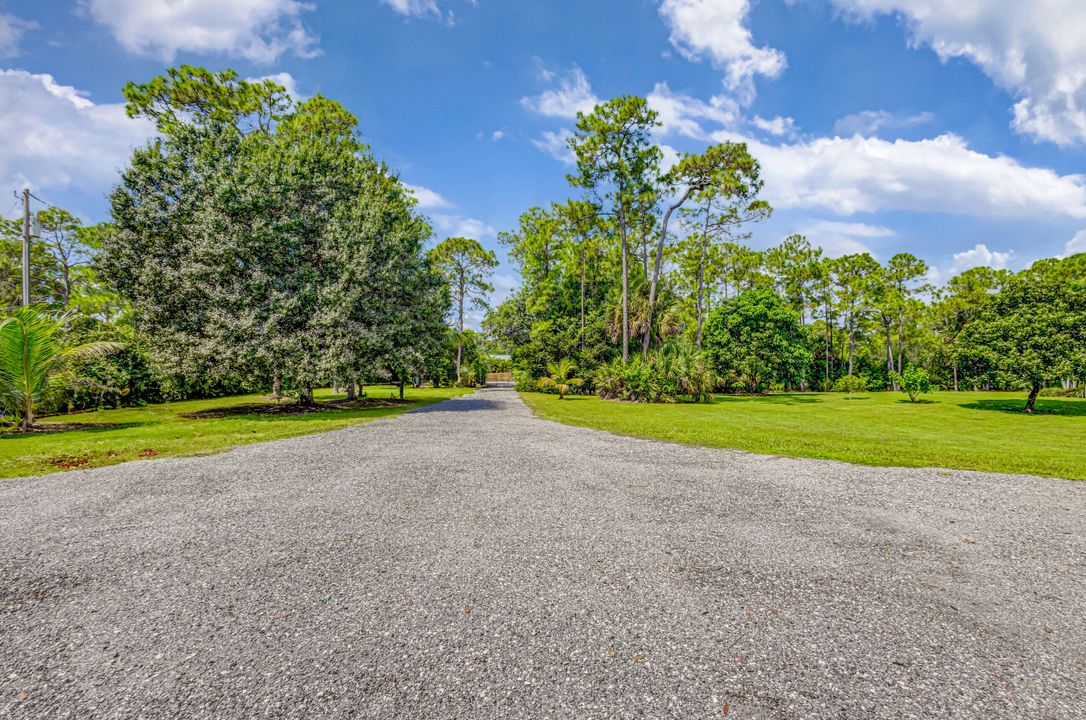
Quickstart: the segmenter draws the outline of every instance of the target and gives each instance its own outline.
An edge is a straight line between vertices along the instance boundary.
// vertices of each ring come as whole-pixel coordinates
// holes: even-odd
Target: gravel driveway
[[[642,441],[536,420],[510,390],[488,390],[357,428],[245,447],[210,457],[137,462],[101,469],[0,482],[1,717],[709,718],[1086,718],[1086,483],[966,472],[870,468]]]

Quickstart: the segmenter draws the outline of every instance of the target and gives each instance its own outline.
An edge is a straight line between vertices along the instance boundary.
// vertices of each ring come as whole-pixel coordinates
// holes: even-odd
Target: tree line
[[[658,375],[646,398],[704,397],[704,392],[682,392],[680,385],[742,391],[833,389],[843,385],[896,389],[909,367],[921,369],[943,388],[1029,389],[1029,410],[1045,384],[1081,388],[1086,370],[1086,255],[1040,261],[1020,273],[981,267],[962,272],[940,287],[929,282],[929,265],[911,253],[899,253],[881,263],[867,252],[830,257],[800,234],[787,237],[776,246],[760,251],[748,246],[752,224],[769,217],[773,209],[759,196],[763,188],[759,164],[743,143],[721,143],[682,157],[669,169],[662,168],[663,151],[651,139],[659,120],[643,98],[621,96],[580,115],[569,145],[578,165],[568,176],[573,198],[523,212],[516,228],[498,236],[523,279],[513,296],[489,313],[483,326],[496,345],[512,353],[529,387],[548,374],[548,366],[567,358],[576,364],[586,388],[618,388],[636,400],[632,385]],[[657,354],[681,359],[686,371],[675,376],[675,362],[656,361]],[[701,371],[702,364],[715,375],[710,381]]]

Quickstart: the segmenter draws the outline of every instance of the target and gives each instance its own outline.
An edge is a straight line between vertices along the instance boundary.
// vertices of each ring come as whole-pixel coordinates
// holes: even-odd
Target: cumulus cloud
[[[682,56],[690,60],[699,60],[706,58],[715,66],[726,70],[725,82],[729,89],[739,92],[747,100],[753,95],[753,80],[754,76],[778,77],[787,65],[784,53],[772,48],[756,46],[746,23],[750,8],[750,0],[663,0],[658,10],[670,30],[670,42]]]
[[[59,84],[50,74],[34,74],[20,70],[0,70],[0,136],[8,138],[0,150],[0,185],[11,188],[28,185],[36,189],[57,189],[73,187],[92,193],[106,193],[117,180],[117,173],[127,162],[133,147],[141,145],[154,133],[153,125],[145,120],[134,120],[126,117],[123,104],[97,104],[76,88]]]
[[[1086,141],[1086,4],[1079,0],[1030,0],[1026,2],[1009,2],[1005,0],[974,0],[955,2],[940,0],[832,0],[849,15],[866,19],[878,13],[899,15],[907,23],[913,44],[930,46],[942,60],[959,57],[972,61],[997,84],[1018,98],[1014,111],[1013,125],[1019,131],[1039,139],[1067,144]]]
[[[83,7],[92,19],[108,27],[117,41],[129,52],[154,57],[172,63],[179,51],[225,55],[263,63],[273,62],[287,51],[304,58],[315,56],[317,39],[303,26],[301,15],[313,5],[297,0],[163,0],[83,0]]]
[[[929,112],[924,112],[912,115],[901,115],[882,110],[874,111],[869,110],[849,115],[839,119],[834,126],[834,133],[842,136],[861,135],[866,137],[878,135],[883,129],[900,129],[930,124],[935,120],[935,116]]]
[[[974,247],[968,250],[954,254],[950,274],[955,275],[975,267],[985,266],[997,269],[1005,269],[1014,256],[1013,250],[1005,252],[992,251],[983,243],[977,243]]]
[[[23,20],[11,14],[0,14],[0,58],[10,58],[18,55],[20,42],[25,31],[37,27],[36,23]]]
[[[1074,237],[1065,244],[1063,253],[1060,257],[1068,257],[1080,253],[1086,253],[1086,230],[1081,230],[1076,233]]]
[[[576,65],[567,75],[560,80],[558,87],[546,91],[539,95],[522,98],[520,102],[523,107],[531,111],[545,116],[569,119],[576,118],[578,112],[590,113],[601,100],[593,92],[586,74]]]
[[[651,109],[658,113],[662,133],[666,135],[672,133],[700,140],[708,139],[709,135],[704,126],[707,122],[716,125],[731,126],[738,122],[740,113],[738,104],[732,99],[723,95],[714,96],[707,102],[683,93],[673,92],[667,83],[657,83],[652,91],[647,96],[647,101]]]
[[[964,214],[990,219],[1057,217],[1086,218],[1086,179],[1081,175],[1059,175],[1051,169],[1024,166],[1010,157],[987,155],[970,149],[962,138],[948,134],[917,141],[888,141],[876,138],[821,138],[805,142],[775,145],[747,139],[751,152],[761,161],[768,200],[778,208],[820,208],[845,216],[863,212],[894,210]],[[723,130],[713,136],[717,141],[742,140]]]
[[[265,80],[270,80],[283,87],[293,100],[304,100],[310,97],[301,93],[298,88],[296,79],[288,72],[280,72],[272,74],[256,77],[247,78],[247,82],[261,82]]]
[[[895,237],[894,231],[884,226],[861,223],[824,220],[808,220],[798,225],[795,231],[806,236],[813,246],[821,247],[827,257],[838,257],[842,255],[867,252],[873,255],[877,254],[865,240]]]
[[[558,131],[544,131],[539,138],[532,140],[532,144],[538,149],[565,164],[571,166],[576,164],[576,158],[568,143],[569,139],[572,135],[571,131],[564,128]]]
[[[756,116],[751,120],[751,124],[755,127],[773,136],[781,136],[790,137],[795,135],[795,123],[793,118],[779,116],[769,119]]]
[[[429,209],[447,209],[455,207],[455,204],[445,198],[437,192],[425,187],[404,183],[404,185],[415,197],[418,203],[417,207],[424,210]]]
[[[488,224],[480,220],[455,214],[446,214],[434,213],[429,216],[439,235],[463,237],[478,239],[496,236],[496,230]]]

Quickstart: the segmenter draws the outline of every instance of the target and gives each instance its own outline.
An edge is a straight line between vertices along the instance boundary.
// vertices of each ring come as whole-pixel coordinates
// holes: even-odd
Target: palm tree
[[[545,377],[540,380],[540,387],[555,387],[559,394],[559,400],[564,399],[565,394],[573,387],[580,386],[584,380],[570,376],[577,367],[570,358],[564,358],[555,363],[548,363],[549,377]]]
[[[95,342],[69,347],[64,345],[61,335],[69,314],[51,315],[38,306],[23,306],[14,311],[10,317],[0,322],[0,403],[6,412],[20,419],[23,431],[28,431],[33,424],[35,405],[40,403],[49,391],[63,384],[71,375],[71,363],[76,360],[101,357],[122,350],[125,344],[114,342]]]

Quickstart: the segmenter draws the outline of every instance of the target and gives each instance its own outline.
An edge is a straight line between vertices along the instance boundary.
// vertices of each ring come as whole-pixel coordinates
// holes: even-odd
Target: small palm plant
[[[71,363],[76,360],[102,357],[123,349],[125,344],[114,342],[95,342],[74,346],[65,346],[61,334],[69,316],[48,314],[37,306],[23,306],[14,311],[10,317],[0,321],[0,403],[6,412],[20,420],[24,432],[33,426],[35,408],[49,392],[64,384],[71,377]]]
[[[554,387],[558,392],[560,400],[564,398],[571,388],[578,387],[583,383],[583,379],[569,376],[575,371],[576,366],[570,358],[564,358],[555,363],[548,363],[549,376],[541,378],[540,387]]]

